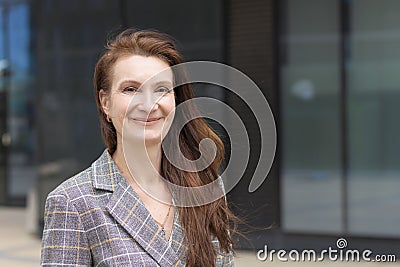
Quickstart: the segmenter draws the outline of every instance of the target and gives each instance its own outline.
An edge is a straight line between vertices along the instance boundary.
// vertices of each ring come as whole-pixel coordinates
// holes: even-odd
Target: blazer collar
[[[108,149],[105,149],[102,154],[92,165],[92,180],[94,188],[113,192],[116,185],[120,182],[125,179],[120,172],[117,166],[108,151]]]
[[[161,266],[179,266],[184,265],[185,251],[187,247],[184,243],[183,231],[178,218],[179,214],[176,207],[174,214],[174,224],[170,242],[166,240],[163,235],[160,228],[134,190],[120,172],[117,166],[106,148],[101,157],[92,164],[93,180],[93,187],[97,189],[113,192],[105,208],[110,214]]]

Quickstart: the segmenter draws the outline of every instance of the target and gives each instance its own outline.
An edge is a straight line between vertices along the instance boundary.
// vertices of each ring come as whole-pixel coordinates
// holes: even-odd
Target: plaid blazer
[[[181,266],[185,265],[187,246],[184,242],[183,230],[181,227],[177,209],[174,214],[174,223],[170,240],[166,240],[163,233],[133,189],[119,171],[110,154],[105,150],[101,156],[87,169],[64,182],[49,194],[46,201],[45,214],[45,224],[43,234],[41,257],[41,266]],[[234,266],[232,254],[226,255],[219,252],[216,261],[216,266]],[[218,249],[219,244],[217,239],[212,241]]]

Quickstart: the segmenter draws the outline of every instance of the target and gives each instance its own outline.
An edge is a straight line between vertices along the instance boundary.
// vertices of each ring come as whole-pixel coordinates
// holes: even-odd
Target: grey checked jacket
[[[46,201],[45,214],[45,224],[43,234],[41,257],[41,266],[184,266],[187,246],[184,242],[184,238],[177,210],[175,209],[173,230],[170,240],[166,240],[161,229],[152,217],[133,189],[121,174],[109,153],[106,149],[101,156],[87,169],[64,182],[49,194]],[[233,255],[219,253],[216,262],[216,266],[233,266]],[[215,246],[219,246],[218,240],[213,240]]]

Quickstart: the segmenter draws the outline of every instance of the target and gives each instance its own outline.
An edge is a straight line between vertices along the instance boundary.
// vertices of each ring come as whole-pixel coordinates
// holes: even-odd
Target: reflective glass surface
[[[400,232],[400,160],[400,124],[398,118],[400,111],[400,77],[399,73],[400,65],[400,18],[398,14],[400,7],[400,2],[393,0],[352,0],[350,7],[351,12],[350,23],[349,56],[347,60],[348,70],[348,116],[349,148],[348,152],[349,164],[349,232],[353,234],[375,236],[400,237]]]
[[[339,12],[336,0],[288,0],[284,6],[285,12],[282,33],[280,42],[281,56],[281,107],[282,139],[277,141],[283,146],[281,175],[282,183],[282,226],[286,231],[305,232],[336,233],[342,231],[341,218],[340,162],[339,93],[340,86],[339,65]]]

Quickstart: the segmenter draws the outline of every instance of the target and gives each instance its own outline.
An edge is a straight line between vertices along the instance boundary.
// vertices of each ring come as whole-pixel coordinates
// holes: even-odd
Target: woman
[[[108,44],[105,51],[97,63],[94,75],[94,86],[102,133],[107,149],[89,168],[64,182],[48,195],[46,203],[41,265],[123,266],[233,266],[233,256],[230,223],[235,217],[230,211],[223,197],[205,205],[173,205],[182,200],[181,193],[173,191],[174,185],[185,188],[197,187],[211,183],[218,178],[218,169],[224,153],[222,142],[202,118],[193,119],[178,132],[176,106],[193,98],[192,90],[187,83],[174,88],[178,77],[171,67],[183,62],[172,40],[166,35],[151,31],[136,31],[129,29],[121,33]],[[193,172],[178,168],[167,159],[164,144],[179,136],[179,149],[187,159],[194,160],[200,156],[199,142],[209,137],[216,146],[216,158],[204,170]],[[198,112],[194,104],[188,103],[180,113],[193,118],[197,118]]]

